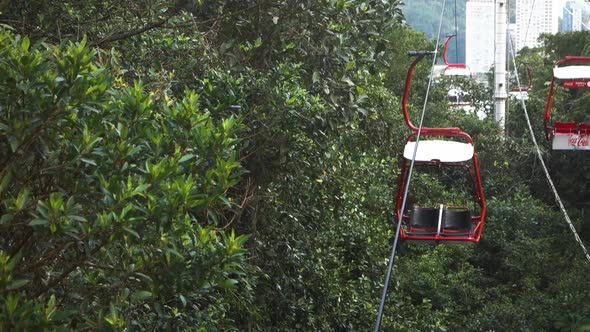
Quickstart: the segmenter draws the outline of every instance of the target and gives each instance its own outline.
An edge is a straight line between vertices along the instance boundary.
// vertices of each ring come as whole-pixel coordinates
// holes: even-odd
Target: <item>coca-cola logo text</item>
[[[582,134],[580,135],[573,135],[569,137],[568,141],[568,145],[570,146],[581,147],[585,147],[589,146],[588,135]]]
[[[562,82],[562,86],[565,88],[586,88],[590,87],[590,81],[581,79],[579,80],[567,80]]]

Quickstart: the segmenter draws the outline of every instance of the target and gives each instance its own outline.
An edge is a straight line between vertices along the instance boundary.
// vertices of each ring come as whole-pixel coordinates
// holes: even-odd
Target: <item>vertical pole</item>
[[[506,47],[507,39],[506,35],[507,31],[507,7],[506,0],[495,0],[495,67],[494,79],[495,83],[494,93],[495,103],[495,108],[494,117],[496,122],[498,122],[503,132],[505,129],[506,107],[507,96],[506,85]]]

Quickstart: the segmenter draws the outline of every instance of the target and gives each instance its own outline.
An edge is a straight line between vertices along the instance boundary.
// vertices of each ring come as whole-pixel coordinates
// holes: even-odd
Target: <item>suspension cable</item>
[[[525,35],[523,40],[525,45],[526,45],[529,31],[530,26],[534,11],[536,0],[533,0],[530,11],[531,10],[528,21]]]
[[[454,18],[455,30],[454,34],[456,35],[455,42],[455,49],[456,57],[454,62],[457,63],[459,62],[458,55],[458,49],[459,43],[458,45],[459,37],[458,33],[457,16],[457,0],[455,0],[454,3]]]
[[[426,110],[430,91],[432,85],[434,74],[434,68],[436,63],[444,14],[446,4],[446,0],[443,0],[440,19],[434,52],[429,79],[419,124],[416,136],[416,142],[414,147],[413,154],[408,173],[408,180],[405,186],[403,199],[397,225],[393,244],[389,261],[381,299],[376,320],[374,332],[379,332],[382,320],[383,313],[388,290],[394,263],[397,246],[403,217],[403,212],[405,208],[415,162]]]
[[[559,195],[545,163],[540,149],[536,140],[529,116],[524,98],[520,98],[520,100],[529,129],[532,141],[534,144],[537,156],[541,164],[548,183],[554,195],[556,203],[558,204],[559,208],[564,216],[564,218],[572,232],[576,241],[577,241],[585,255],[586,258],[590,264],[590,255],[574,226]],[[513,40],[511,36],[509,44],[510,45],[512,58],[515,75],[519,89],[519,91],[522,91],[517,67],[515,58]]]

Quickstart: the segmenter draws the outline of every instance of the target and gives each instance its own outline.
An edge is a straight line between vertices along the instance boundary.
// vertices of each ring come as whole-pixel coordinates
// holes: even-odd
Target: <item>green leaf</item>
[[[187,154],[180,158],[179,163],[182,163],[192,159],[195,157],[193,154]]]
[[[287,50],[293,49],[296,48],[296,44],[294,42],[291,42],[287,43],[285,46],[284,44],[284,49]]]
[[[184,307],[186,307],[187,303],[187,301],[185,297],[181,294],[179,294],[179,297]]]
[[[224,204],[225,206],[230,207],[232,206],[232,204],[229,200],[225,195],[220,195],[219,198]]]
[[[78,314],[78,311],[74,310],[68,310],[66,311],[55,311],[52,318],[53,318],[54,321],[61,321],[66,319],[74,315]]]
[[[181,259],[185,259],[184,258],[177,250],[173,249],[167,249],[167,252],[170,254],[174,254],[172,255],[176,256]]]
[[[249,234],[245,234],[238,236],[236,239],[237,244],[241,246],[250,239],[251,235]]]
[[[318,71],[314,71],[312,77],[312,82],[315,83],[316,83],[320,81],[320,75]]]
[[[4,224],[9,222],[13,220],[14,216],[11,214],[4,214],[0,219],[0,224]]]
[[[72,215],[68,217],[71,218],[73,220],[81,222],[87,222],[87,219],[85,217],[77,215]]]
[[[17,279],[19,280],[15,280],[7,286],[7,290],[13,290],[22,287],[28,283],[29,283],[30,280],[24,279]]]
[[[30,46],[30,41],[28,37],[24,37],[22,40],[22,44],[21,45],[24,52],[28,51]]]
[[[153,279],[147,275],[139,272],[135,272],[134,274],[139,277],[145,280],[145,281],[152,282],[153,282]]]
[[[355,84],[350,78],[346,77],[342,78],[342,81],[346,83],[350,86],[352,87],[356,85]]]
[[[11,149],[12,152],[15,153],[19,146],[19,144],[15,136],[9,136],[8,138]]]
[[[46,317],[50,320],[51,320],[55,312],[55,305],[56,299],[54,294],[52,294],[49,300],[45,311]]]
[[[15,202],[15,206],[18,211],[22,210],[28,200],[28,199],[30,192],[27,188],[23,188],[19,193]]]
[[[254,48],[257,48],[261,46],[262,44],[262,40],[259,36],[255,41],[254,46]]]
[[[0,193],[2,193],[8,186],[11,182],[12,178],[12,172],[9,171],[2,179],[0,183]]]
[[[8,271],[12,271],[18,264],[22,258],[22,251],[19,251],[19,252],[10,258],[6,266],[6,268]]]
[[[141,238],[139,234],[134,230],[130,228],[126,227],[124,227],[124,230],[138,239],[140,239]]]
[[[226,289],[233,288],[239,282],[235,279],[227,279],[218,285],[221,286],[219,287]]]
[[[133,191],[136,193],[141,193],[145,191],[149,186],[150,188],[150,184],[144,184],[139,186]]]
[[[137,291],[133,293],[132,292],[131,299],[139,301],[142,301],[150,298],[154,295],[151,292],[147,291]]]
[[[84,158],[80,158],[81,161],[87,164],[94,165],[92,166],[97,166],[97,163],[93,160]]]
[[[45,225],[49,223],[49,221],[45,219],[41,219],[35,218],[37,219],[34,219],[30,222],[29,223],[30,226],[34,226]]]

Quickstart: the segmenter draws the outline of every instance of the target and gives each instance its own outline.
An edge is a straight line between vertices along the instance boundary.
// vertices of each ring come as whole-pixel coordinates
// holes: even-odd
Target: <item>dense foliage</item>
[[[392,211],[399,156],[407,130],[399,110],[409,50],[433,48],[433,43],[404,24],[400,1],[323,0],[129,1],[8,1],[0,1],[0,202],[0,330],[369,330],[373,326],[393,235]],[[489,117],[481,121],[475,114],[449,110],[445,95],[450,82],[442,82],[433,89],[426,124],[459,126],[475,138],[488,200],[488,216],[483,239],[479,245],[427,246],[403,243],[399,250],[383,324],[384,330],[583,330],[589,327],[587,263],[555,206],[535,157],[519,106],[512,102],[506,138]],[[550,167],[583,240],[590,242],[585,169],[588,156],[546,152]],[[540,116],[552,63],[583,35],[562,41],[569,36],[547,36],[547,50],[525,50],[520,56],[534,68],[535,78],[529,106],[538,135],[542,134]],[[411,109],[414,116],[420,111],[429,69],[425,60],[416,72]],[[480,112],[489,112],[488,92],[482,85],[462,81]],[[424,178],[433,197],[452,196],[434,179]]]

